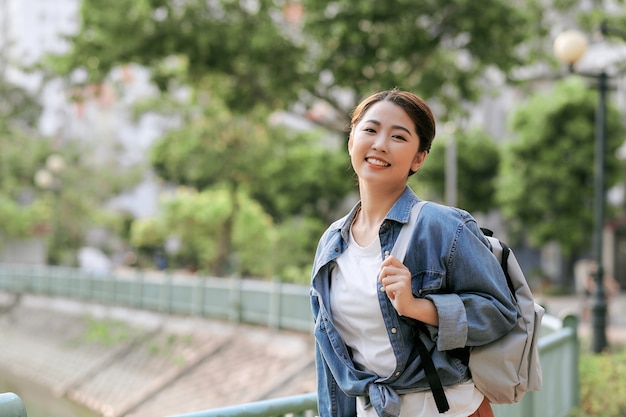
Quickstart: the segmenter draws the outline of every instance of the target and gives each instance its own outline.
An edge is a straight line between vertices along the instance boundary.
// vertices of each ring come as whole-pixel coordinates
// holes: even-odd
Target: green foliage
[[[274,267],[277,275],[284,281],[292,282],[306,285],[310,283],[313,259],[319,239],[329,223],[324,222],[319,219],[311,217],[294,218],[294,217],[278,225],[278,232],[277,243],[273,255]]]
[[[40,201],[34,204],[27,206],[22,206],[15,201],[0,194],[0,236],[7,238],[23,238],[43,234],[49,232],[46,226],[50,220],[51,214],[49,208]]]
[[[505,71],[523,65],[545,52],[529,35],[540,38],[548,32],[542,22],[542,8],[537,1],[513,2],[490,0],[481,2],[445,0],[428,0],[417,3],[410,0],[372,1],[356,3],[350,0],[341,0],[330,3],[313,0],[304,0],[305,16],[304,34],[310,39],[318,72],[326,71],[332,74],[333,82],[320,88],[328,87],[326,98],[333,98],[332,92],[339,86],[361,97],[375,90],[387,89],[396,86],[411,90],[427,98],[435,98],[449,111],[458,110],[461,99],[473,101],[484,91],[484,85],[479,87],[478,80],[487,67],[495,67]]]
[[[595,141],[594,132],[596,93],[578,79],[570,78],[565,82],[561,82],[551,91],[535,95],[514,114],[511,126],[517,136],[503,154],[503,163],[498,192],[498,199],[504,215],[513,222],[524,227],[531,242],[538,247],[551,241],[557,241],[565,254],[575,255],[589,247],[588,236],[592,226],[592,212]],[[605,188],[614,185],[619,179],[619,164],[615,157],[615,152],[623,140],[625,129],[615,108],[609,105],[607,115],[607,129],[605,179]]]
[[[165,198],[163,202],[163,213],[160,217],[135,221],[131,227],[131,243],[142,251],[147,252],[163,249],[167,238],[171,236],[177,237],[181,242],[180,251],[172,256],[173,261],[186,266],[193,266],[207,272],[215,272],[220,253],[220,246],[227,232],[225,225],[230,216],[233,207],[232,194],[224,187],[216,187],[199,192],[192,189],[179,189],[175,195]],[[271,218],[263,212],[262,208],[243,192],[237,192],[240,208],[235,219],[232,237],[232,251],[229,255],[230,272],[238,271],[256,276],[268,277],[271,273],[275,237]]]
[[[102,155],[97,155],[83,142],[69,140],[62,148],[49,139],[41,136],[36,128],[41,109],[34,97],[21,89],[0,80],[0,92],[3,98],[0,110],[0,233],[3,237],[19,239],[39,235],[47,237],[49,262],[74,264],[76,260],[73,252],[83,244],[86,228],[100,224],[105,216],[100,215],[102,203],[125,189],[134,185],[140,178],[143,167],[121,168],[113,161],[101,161]],[[53,153],[63,157],[65,169],[55,175],[51,189],[41,189],[34,179],[37,172],[45,168],[47,159]]]
[[[605,352],[601,354],[591,354],[587,352],[582,354],[579,364],[581,395],[580,407],[568,416],[571,417],[621,417],[626,415],[626,350],[623,346],[617,348],[612,352]]]
[[[356,189],[355,185],[356,181],[352,173],[346,147],[337,148],[323,144],[324,132],[317,131],[295,134],[291,134],[281,129],[272,129],[273,141],[267,149],[268,155],[257,163],[257,175],[251,178],[250,189],[252,195],[276,221],[283,221],[293,216],[311,216],[328,222],[335,219],[337,210],[348,194]]]
[[[132,246],[146,252],[151,252],[163,248],[165,242],[168,236],[168,230],[162,219],[158,218],[145,218],[133,221],[131,225],[130,232],[129,241]]]
[[[408,0],[379,0],[355,4],[350,0],[340,0],[329,3],[312,0],[297,2],[274,0],[243,2],[229,0],[173,2],[158,0],[83,0],[80,31],[67,39],[72,46],[71,53],[50,60],[57,74],[67,75],[77,68],[84,68],[89,75],[88,82],[101,82],[115,66],[133,63],[151,68],[154,81],[164,91],[185,84],[196,86],[207,77],[220,80],[216,90],[235,113],[246,113],[258,106],[284,110],[299,100],[311,105],[316,97],[334,105],[344,116],[359,98],[372,91],[397,86],[412,90],[430,99],[436,98],[448,112],[458,111],[461,99],[473,101],[485,89],[478,84],[486,69],[498,68],[507,74],[514,67],[530,65],[535,59],[546,59],[546,47],[541,41],[552,25],[540,1],[531,0],[521,3],[498,0],[486,0],[482,2],[427,0],[418,5]],[[291,21],[287,13],[302,4],[302,20]],[[550,7],[571,7],[566,0]]]
[[[236,249],[236,269],[244,275],[249,275],[259,277],[268,277],[274,273],[276,234],[272,218],[264,212],[262,207],[258,203],[242,193],[239,197],[240,201],[240,210],[235,221],[232,238],[234,251]]]
[[[215,96],[205,96],[201,101],[187,109],[181,111],[181,117],[189,121],[180,128],[170,131],[152,147],[152,162],[159,176],[169,182],[202,190],[218,183],[225,182],[248,189],[251,194],[275,220],[280,221],[294,215],[302,215],[319,217],[330,221],[334,216],[334,212],[347,193],[354,189],[354,182],[348,172],[349,162],[345,146],[338,149],[323,143],[324,132],[314,131],[303,133],[294,133],[277,126],[269,126],[252,114],[245,118],[232,113]]]
[[[279,107],[296,99],[309,67],[302,48],[288,38],[280,20],[281,10],[273,1],[265,0],[251,3],[227,1],[208,2],[203,1],[174,2],[159,0],[83,0],[81,10],[81,27],[79,33],[68,38],[73,50],[63,57],[51,60],[57,73],[68,74],[75,68],[83,68],[88,72],[90,82],[101,82],[112,68],[123,64],[134,63],[155,69],[154,80],[163,91],[172,85],[189,82],[193,85],[208,75],[216,75],[223,79],[220,92],[230,108],[245,113],[257,105]],[[187,64],[183,67],[170,66],[171,57],[183,58]]]
[[[269,142],[269,137],[265,125],[255,120],[252,115],[245,117],[233,115],[218,99],[212,97],[188,110],[191,114],[200,106],[202,113],[192,117],[179,129],[170,130],[152,147],[152,163],[159,176],[176,184],[190,186],[201,190],[221,182],[245,184],[253,178],[257,169],[257,164],[265,160]]]
[[[443,200],[446,178],[446,157],[448,141],[452,140],[456,141],[457,169],[457,205],[471,212],[486,212],[495,206],[495,191],[500,159],[500,151],[494,140],[481,130],[472,130],[464,132],[458,132],[454,138],[447,138],[441,141],[435,141],[424,165],[417,181],[426,181],[439,200]]]
[[[334,219],[342,201],[355,188],[344,147],[339,150],[322,146],[319,133],[295,135],[267,126],[268,114],[277,109],[303,114],[337,134],[345,127],[345,116],[362,96],[376,90],[397,86],[415,91],[432,102],[441,120],[449,119],[485,90],[485,71],[504,72],[547,58],[543,40],[549,26],[539,0],[520,3],[494,0],[479,3],[428,0],[417,5],[407,0],[357,2],[342,0],[332,2],[265,0],[246,2],[228,0],[172,2],[163,0],[83,0],[80,32],[67,38],[72,46],[68,54],[50,59],[56,73],[66,77],[79,67],[88,73],[87,82],[102,82],[115,67],[134,63],[149,68],[155,84],[165,93],[154,102],[142,104],[136,112],[161,111],[181,124],[164,135],[152,148],[151,160],[158,175],[167,182],[208,191],[224,184],[230,196],[211,202],[230,211],[212,219],[221,226],[210,232],[214,239],[192,239],[179,255],[209,268],[229,258],[232,265],[251,262],[233,246],[238,234],[234,224],[245,204],[237,202],[242,191],[259,203],[275,224],[290,224],[292,216],[326,222]],[[476,134],[459,154],[459,204],[470,210],[486,211],[492,200],[493,186],[489,178],[498,163],[497,152]],[[338,111],[325,117],[314,117],[306,110],[321,99]],[[290,21],[285,11],[294,6],[303,5],[303,21]],[[436,188],[441,191],[441,163],[433,164],[432,177]],[[191,91],[191,103],[175,102],[180,87]],[[571,0],[560,0],[558,6],[569,7]],[[272,270],[259,263],[257,270]],[[306,226],[302,236],[309,236]]]
[[[26,238],[47,233],[49,229],[48,225],[51,215],[51,211],[44,200],[36,200],[37,191],[34,187],[33,178],[35,173],[50,152],[50,143],[39,136],[34,128],[40,108],[35,99],[27,92],[0,79],[0,94],[3,98],[0,104],[0,236],[7,238]]]
[[[36,127],[41,108],[35,97],[21,87],[12,84],[3,79],[0,79],[0,97],[4,98],[0,104],[0,135],[7,135],[13,133],[30,133],[31,135],[35,133],[33,128]]]
[[[241,190],[237,194],[239,209],[234,220],[231,249],[228,254],[227,272],[263,278],[278,276],[281,280],[304,284],[309,282],[312,259],[319,237],[327,226],[326,222],[314,217],[292,217],[279,224],[274,224],[271,217],[263,211],[262,207]],[[210,273],[216,273],[220,254],[220,245],[223,241],[227,223],[233,208],[232,194],[222,185],[199,192],[193,189],[181,188],[174,194],[164,198],[162,213],[157,217],[133,221],[131,228],[131,244],[145,256],[163,250],[166,240],[174,235],[182,243],[179,252],[169,257],[172,268],[188,267]]]

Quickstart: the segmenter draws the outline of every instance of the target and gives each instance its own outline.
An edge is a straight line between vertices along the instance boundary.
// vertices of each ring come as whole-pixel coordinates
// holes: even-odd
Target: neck
[[[365,187],[360,189],[361,209],[357,221],[359,221],[363,227],[378,230],[388,212],[404,191],[405,186],[398,188],[383,188],[379,187],[375,189]]]

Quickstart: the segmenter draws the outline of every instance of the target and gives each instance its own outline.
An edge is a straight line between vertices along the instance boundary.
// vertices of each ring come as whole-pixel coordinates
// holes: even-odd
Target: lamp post
[[[595,119],[595,131],[594,186],[595,190],[594,201],[594,229],[592,241],[592,253],[597,265],[594,280],[596,288],[592,305],[592,352],[601,353],[608,345],[606,335],[607,302],[603,282],[604,273],[603,262],[603,235],[605,198],[604,181],[606,137],[606,105],[609,75],[603,70],[597,73],[591,73],[576,71],[574,65],[586,52],[588,45],[587,39],[582,33],[575,31],[568,31],[561,33],[554,41],[554,52],[558,59],[568,65],[570,72],[579,74],[596,80],[599,93]]]

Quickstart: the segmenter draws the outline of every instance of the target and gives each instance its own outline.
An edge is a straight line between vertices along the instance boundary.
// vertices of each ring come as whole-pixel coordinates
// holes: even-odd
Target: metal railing
[[[265,281],[235,277],[219,278],[196,275],[192,276],[135,270],[106,273],[92,273],[77,268],[14,264],[0,264],[0,291],[16,294],[32,294],[65,298],[88,302],[154,311],[162,313],[198,316],[266,326],[275,329],[284,329],[308,332],[312,330],[312,318],[309,300],[308,286],[282,283],[277,280]]]
[[[0,417],[27,417],[26,409],[22,400],[19,396],[11,392],[7,393],[0,393]]]
[[[217,409],[194,412],[170,417],[277,417],[281,416],[306,417],[312,417],[317,415],[317,393],[309,393],[295,396],[284,397],[276,399],[262,401],[221,408]]]

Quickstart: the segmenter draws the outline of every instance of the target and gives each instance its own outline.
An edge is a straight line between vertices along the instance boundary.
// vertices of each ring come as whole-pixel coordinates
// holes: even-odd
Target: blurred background
[[[612,284],[606,288],[612,296],[626,286],[626,89],[624,74],[626,67],[626,3],[621,0],[484,0],[480,2],[445,0],[325,1],[315,0],[0,0],[0,263],[73,267],[92,273],[108,274],[118,271],[164,271],[191,276],[232,277],[308,285],[316,243],[326,227],[356,203],[357,191],[346,148],[351,109],[371,92],[398,87],[423,96],[437,116],[438,132],[425,167],[409,181],[420,197],[466,209],[514,249],[533,290],[546,294],[581,294],[594,292],[588,266],[599,260]],[[573,28],[584,34],[585,54],[558,58],[553,49],[558,35]],[[602,176],[597,176],[597,143],[602,143]]]
[[[578,66],[582,68],[612,67],[607,116],[605,186],[607,191],[605,267],[622,285],[626,284],[624,217],[624,89],[620,62],[626,53],[624,40],[597,35],[602,21],[620,29],[625,22],[623,1],[492,1],[475,5],[446,1],[393,1],[356,4],[346,1],[258,1],[2,0],[0,78],[3,101],[0,114],[0,261],[42,263],[100,269],[127,267],[183,270],[221,276],[234,274],[307,283],[312,255],[322,230],[355,202],[355,182],[345,150],[350,112],[358,101],[373,91],[397,87],[415,92],[431,103],[438,120],[438,136],[426,167],[411,181],[420,196],[468,210],[515,248],[533,284],[568,290],[575,288],[575,262],[590,257],[593,201],[594,116],[598,92],[591,80],[569,74],[565,65],[557,60],[551,47],[557,34],[576,27],[589,35],[590,49]]]

